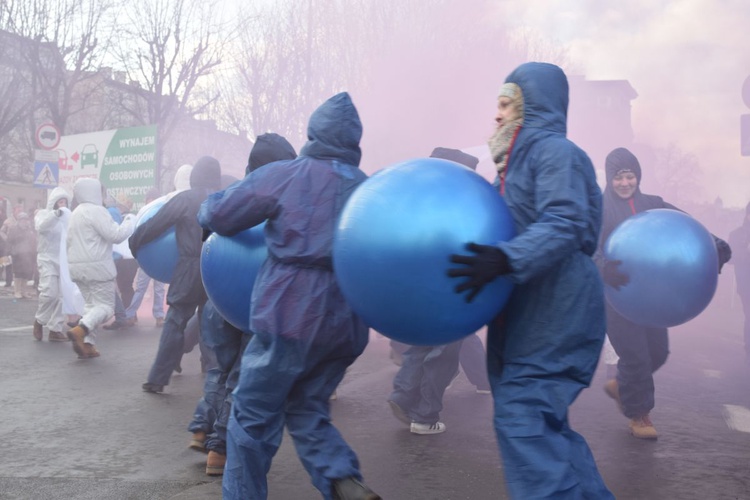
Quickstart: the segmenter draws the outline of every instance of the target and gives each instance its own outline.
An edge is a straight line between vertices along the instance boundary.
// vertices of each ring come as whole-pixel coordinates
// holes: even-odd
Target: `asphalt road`
[[[174,376],[164,395],[146,394],[140,389],[155,354],[159,333],[144,306],[138,327],[99,334],[100,359],[78,360],[67,343],[36,342],[30,332],[36,300],[14,300],[6,288],[0,291],[0,436],[3,452],[0,459],[0,499],[132,500],[145,499],[221,499],[220,479],[205,476],[205,456],[187,448],[190,434],[185,430],[203,388],[197,350],[185,356],[182,374]],[[720,288],[711,306],[698,318],[671,331],[671,357],[656,376],[657,406],[651,416],[661,436],[656,442],[638,441],[628,434],[625,420],[604,393],[605,367],[600,366],[591,388],[585,391],[571,409],[572,426],[587,438],[605,481],[618,499],[750,499],[750,370],[744,359],[741,334],[741,309],[732,295],[731,273],[722,275]],[[364,355],[355,363],[340,387],[332,408],[335,423],[359,455],[366,482],[387,500],[478,500],[507,498],[491,421],[491,396],[476,394],[463,375],[445,395],[442,419],[449,428],[443,435],[414,436],[390,414],[386,401],[397,367],[388,359],[388,341],[375,333]],[[269,473],[270,498],[280,500],[320,498],[298,460],[290,440],[286,437]]]

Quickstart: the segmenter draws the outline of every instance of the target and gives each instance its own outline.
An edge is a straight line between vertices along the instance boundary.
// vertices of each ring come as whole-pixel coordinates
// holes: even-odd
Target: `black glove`
[[[619,270],[618,266],[623,262],[619,260],[607,260],[603,268],[602,275],[604,283],[612,287],[616,290],[619,290],[621,286],[627,285],[630,281],[629,275]]]
[[[451,277],[467,277],[468,279],[454,288],[455,293],[461,293],[469,289],[470,291],[466,298],[466,302],[471,302],[484,286],[499,276],[512,272],[505,253],[497,247],[488,245],[482,245],[470,242],[466,247],[469,251],[476,252],[475,256],[455,254],[450,255],[450,262],[467,265],[464,267],[448,269],[447,274]]]
[[[730,260],[732,256],[732,252],[731,248],[729,244],[723,240],[714,236],[715,244],[717,252],[718,258],[718,269],[720,275],[723,265]]]
[[[200,241],[204,242],[209,238],[212,233],[212,231],[204,228],[202,230],[202,240]]]

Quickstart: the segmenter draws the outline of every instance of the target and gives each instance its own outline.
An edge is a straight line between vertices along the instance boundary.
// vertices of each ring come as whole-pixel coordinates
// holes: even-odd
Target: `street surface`
[[[198,349],[184,356],[182,374],[176,374],[162,396],[140,391],[155,353],[160,333],[150,315],[149,299],[144,300],[137,327],[98,334],[99,359],[78,360],[68,343],[35,342],[31,333],[36,300],[14,300],[8,288],[0,288],[0,438],[4,446],[0,466],[0,499],[130,500],[151,499],[196,500],[221,498],[221,479],[205,476],[205,456],[187,448],[190,436],[186,428],[203,388]],[[722,275],[714,303],[695,320],[671,330],[671,357],[656,376],[657,406],[651,417],[660,435],[658,441],[640,441],[627,434],[627,421],[602,390],[606,368],[601,364],[590,389],[584,391],[571,409],[572,426],[587,438],[605,481],[618,499],[633,500],[687,499],[750,499],[750,368],[744,361],[741,308],[733,292],[732,269]],[[389,359],[388,340],[373,332],[369,346],[345,378],[332,405],[334,422],[359,455],[366,482],[386,500],[482,500],[507,498],[491,420],[491,396],[477,394],[463,374],[445,394],[442,418],[448,429],[443,435],[415,436],[393,417],[386,402],[397,367]],[[268,475],[271,500],[320,499],[301,465],[287,435]]]

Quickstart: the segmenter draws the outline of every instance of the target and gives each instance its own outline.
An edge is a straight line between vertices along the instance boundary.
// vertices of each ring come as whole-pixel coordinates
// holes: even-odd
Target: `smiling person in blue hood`
[[[285,425],[293,440],[298,454],[314,485],[326,499],[376,499],[380,498],[363,484],[357,456],[331,422],[329,398],[342,379],[346,370],[364,350],[368,341],[368,328],[347,304],[335,279],[332,267],[333,234],[337,219],[347,199],[367,177],[359,168],[362,127],[357,111],[347,93],[339,93],[324,103],[311,115],[308,126],[308,140],[297,159],[271,163],[252,172],[241,181],[208,198],[200,209],[199,220],[204,229],[230,236],[266,221],[265,232],[268,254],[256,277],[250,305],[250,328],[254,333],[242,357],[240,379],[235,391],[227,433],[227,460],[224,472],[223,491],[225,499],[265,499],[268,495],[266,475],[281,442]]]
[[[497,185],[512,214],[518,236],[495,246],[468,244],[471,255],[452,255],[451,261],[463,265],[448,270],[450,276],[467,278],[455,287],[460,294],[468,291],[467,300],[472,300],[487,283],[503,275],[516,284],[504,310],[488,327],[488,370],[494,401],[494,423],[503,462],[508,492],[513,499],[552,498],[614,498],[602,480],[585,439],[569,427],[568,408],[593,378],[605,335],[603,282],[591,257],[596,250],[602,214],[601,193],[596,183],[593,166],[587,155],[566,137],[568,82],[560,67],[543,63],[525,63],[509,74],[498,97],[497,129],[489,144],[498,172]]]

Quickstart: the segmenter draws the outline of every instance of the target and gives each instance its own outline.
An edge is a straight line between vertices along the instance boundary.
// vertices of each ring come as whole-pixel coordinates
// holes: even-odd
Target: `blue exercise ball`
[[[512,289],[512,283],[504,278],[494,280],[470,303],[465,302],[465,294],[456,294],[454,289],[463,279],[447,277],[447,270],[458,265],[450,262],[449,255],[456,253],[468,254],[466,243],[496,244],[514,237],[514,225],[506,204],[494,188],[476,172],[455,162],[434,158],[420,158],[393,165],[376,173],[359,186],[347,201],[336,228],[333,246],[333,265],[335,274],[344,296],[354,311],[373,329],[394,340],[413,345],[440,345],[458,340],[476,331],[489,322],[504,306]]]
[[[265,222],[259,225],[241,232],[231,237],[211,234],[203,244],[200,263],[202,281],[207,294],[221,316],[234,326],[246,332],[250,332],[250,302],[255,279],[261,266],[266,259],[268,254],[264,233]]]
[[[718,282],[718,257],[713,237],[700,223],[685,213],[670,209],[654,209],[637,214],[625,220],[611,233],[604,246],[606,259],[623,261],[619,269],[629,275],[631,281],[617,290],[610,286],[605,287],[606,298],[612,307],[624,317],[637,324],[656,327],[672,327],[689,321],[702,312],[712,300]]]
[[[179,254],[174,227],[172,226],[159,237],[144,245],[137,252],[136,259],[139,265],[150,278],[165,283],[170,283],[173,277],[177,262],[179,258]],[[141,225],[151,218],[163,207],[168,199],[160,198],[149,204],[138,221],[137,226]]]

